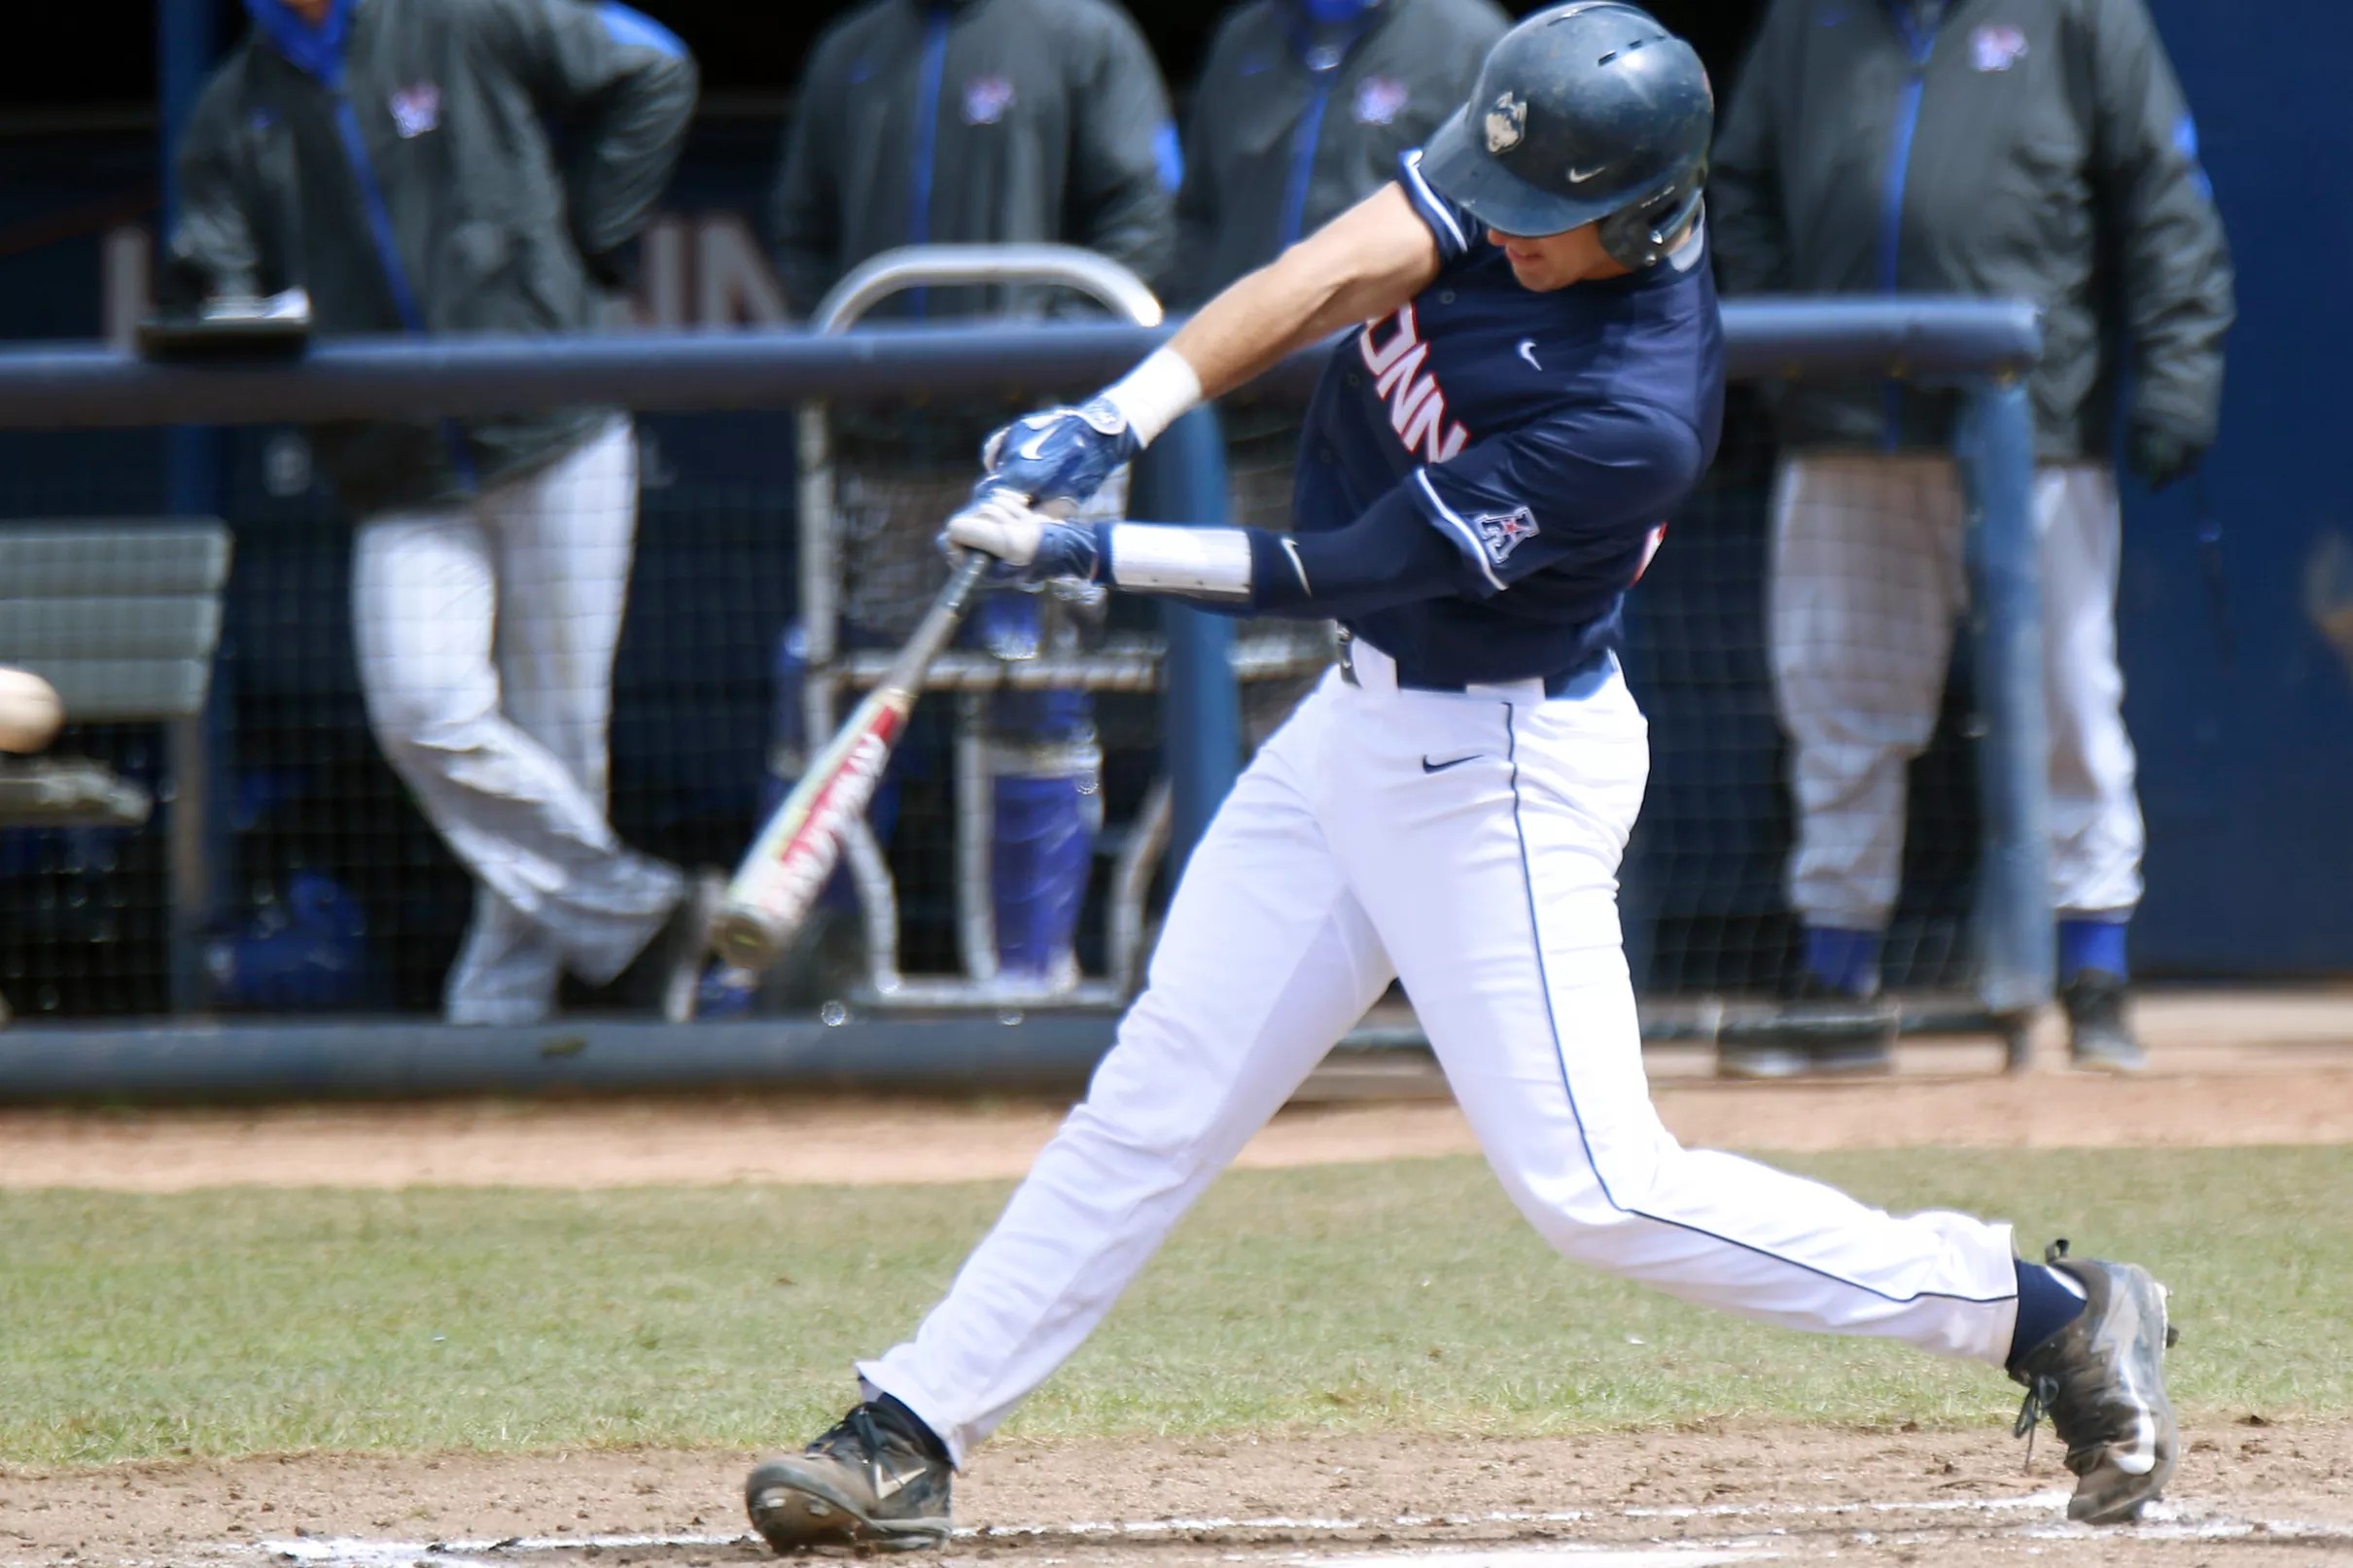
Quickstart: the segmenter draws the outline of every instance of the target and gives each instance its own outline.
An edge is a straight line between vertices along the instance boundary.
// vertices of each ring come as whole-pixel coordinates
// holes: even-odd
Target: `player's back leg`
[[[1366,811],[1334,820],[1331,828],[1469,1121],[1513,1201],[1561,1253],[1694,1302],[1794,1328],[1882,1337],[2032,1375],[2033,1354],[2012,1363],[2019,1280],[2008,1228],[1950,1212],[1891,1216],[1826,1186],[1721,1152],[1682,1149],[1648,1099],[1636,1013],[1615,911],[1616,868],[1639,803],[1647,762],[1641,718],[1622,686],[1612,681],[1584,700],[1466,711],[1418,738],[1410,724],[1364,725],[1364,753],[1349,770]],[[2083,1517],[2118,1518],[2160,1487],[2174,1444],[2157,1353],[2147,1348],[2148,1276],[2138,1270],[2100,1267],[2117,1307],[2103,1319],[2098,1301],[2042,1354],[2068,1409],[2058,1422],[2086,1486]],[[1418,753],[1436,740],[1464,764],[1425,777]]]
[[[1997,1360],[2008,1340],[2015,1283],[2007,1230],[1950,1214],[1893,1219],[1826,1188],[1725,1154],[1680,1149],[1651,1107],[1616,905],[1616,872],[1648,774],[1645,721],[1614,675],[1580,699],[1472,708],[1362,727],[1366,754],[1353,769],[1367,810],[1333,825],[1368,908],[1469,1121],[1513,1198],[1559,1250],[1693,1300],[1794,1326],[1902,1337],[1943,1351]],[[1419,752],[1438,744],[1479,760],[1425,778]],[[1451,811],[1434,809],[1438,786],[1461,797]],[[1405,695],[1406,705],[1459,701]]]

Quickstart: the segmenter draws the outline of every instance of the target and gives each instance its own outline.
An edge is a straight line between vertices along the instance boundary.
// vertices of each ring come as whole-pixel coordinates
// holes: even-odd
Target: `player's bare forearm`
[[[1442,259],[1431,231],[1400,187],[1391,183],[1214,297],[1162,347],[1081,409],[1052,409],[1018,422],[991,440],[979,501],[947,526],[950,542],[985,552],[1033,581],[1071,575],[1141,592],[1175,594],[1261,612],[1328,615],[1346,612],[1328,591],[1349,570],[1325,570],[1323,592],[1298,540],[1236,529],[1069,524],[1057,521],[1190,407],[1241,386],[1293,352],[1352,326],[1393,313],[1437,277]],[[1422,550],[1379,551],[1386,570],[1341,591],[1351,601],[1362,593],[1386,603],[1446,591],[1448,575],[1428,572]]]
[[[1290,353],[1354,325],[1392,313],[1437,277],[1441,260],[1434,236],[1400,186],[1387,185],[1265,266],[1240,279],[1205,305],[1173,338],[1081,408],[1056,408],[1026,417],[991,439],[982,489],[1012,494],[1036,506],[1065,514],[1188,410],[1257,376]]]
[[[1398,186],[1391,182],[1289,249],[1271,263],[1242,277],[1202,307],[1172,339],[1168,347],[1185,360],[1199,378],[1202,398],[1214,399],[1256,377],[1289,355],[1341,330],[1395,311],[1436,276],[1441,259],[1428,228]]]

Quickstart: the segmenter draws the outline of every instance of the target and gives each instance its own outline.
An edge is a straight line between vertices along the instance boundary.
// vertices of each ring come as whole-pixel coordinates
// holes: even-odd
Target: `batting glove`
[[[1038,509],[1066,512],[1093,496],[1114,470],[1130,461],[1142,449],[1122,412],[1107,399],[1099,397],[1078,407],[1060,407],[1031,414],[994,433],[984,444],[981,457],[986,473],[975,496],[994,490],[1014,492]]]
[[[1070,578],[1093,582],[1100,573],[1102,554],[1097,525],[1070,523],[1036,511],[1017,495],[1005,490],[985,490],[977,502],[949,520],[942,539],[946,544],[975,550],[994,558],[1000,564],[990,574],[998,579],[1032,584]]]

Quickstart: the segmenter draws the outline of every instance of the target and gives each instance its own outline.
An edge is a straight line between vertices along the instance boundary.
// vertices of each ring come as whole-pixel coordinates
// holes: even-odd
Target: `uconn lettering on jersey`
[[[1409,455],[1419,446],[1427,463],[1444,463],[1458,454],[1469,438],[1461,423],[1448,421],[1446,396],[1427,366],[1428,345],[1421,340],[1415,304],[1408,300],[1388,322],[1367,323],[1359,333],[1358,346],[1363,363],[1375,377],[1375,394],[1387,400],[1389,423]],[[1393,324],[1395,331],[1386,341],[1377,341],[1377,331]]]

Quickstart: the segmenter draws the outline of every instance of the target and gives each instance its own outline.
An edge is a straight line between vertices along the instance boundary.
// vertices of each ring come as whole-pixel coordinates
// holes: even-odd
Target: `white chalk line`
[[[1601,1520],[1792,1520],[1918,1515],[2007,1516],[2031,1512],[2047,1516],[2004,1532],[2028,1539],[2230,1540],[2260,1536],[2307,1542],[2353,1543],[2353,1523],[2248,1518],[2193,1502],[2157,1502],[2132,1525],[2096,1527],[2072,1523],[2062,1516],[2068,1493],[2054,1489],[2001,1497],[1817,1504],[1774,1503],[1630,1507],[1608,1510],[1405,1515],[1386,1518],[1203,1516],[1128,1521],[1095,1520],[958,1528],[957,1541],[1068,1538],[1147,1538],[1233,1530],[1337,1536],[1391,1529],[1488,1524],[1569,1524]],[[266,1556],[319,1568],[403,1568],[423,1559],[442,1568],[496,1568],[527,1554],[561,1551],[720,1547],[754,1543],[749,1533],[509,1537],[501,1540],[402,1542],[318,1536],[219,1544],[211,1551],[226,1556]],[[1668,1544],[1648,1549],[1561,1546],[1470,1549],[1415,1544],[1373,1554],[1343,1557],[1291,1553],[1326,1568],[1370,1568],[1406,1559],[1447,1558],[1453,1568],[1548,1568],[1556,1560],[1588,1568],[1668,1561],[1685,1568],[1755,1559],[1782,1527],[1731,1540]],[[1887,1534],[1866,1528],[1853,1532],[1857,1544],[1919,1544],[1941,1539],[1937,1532],[1898,1531]]]

